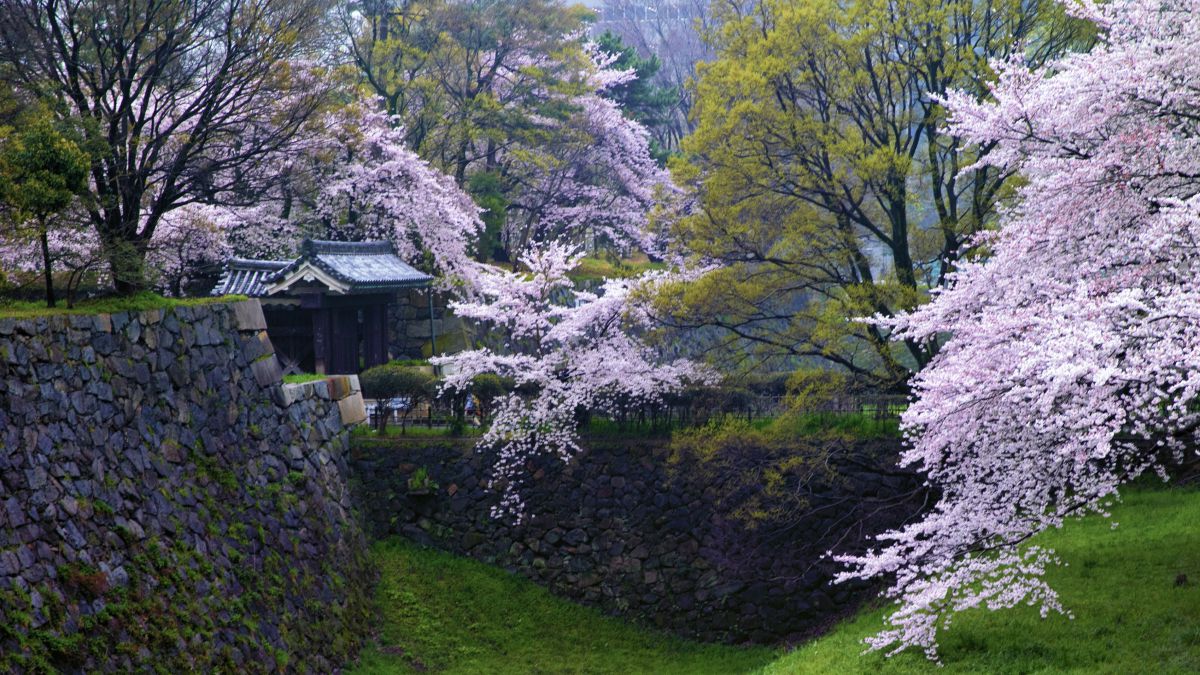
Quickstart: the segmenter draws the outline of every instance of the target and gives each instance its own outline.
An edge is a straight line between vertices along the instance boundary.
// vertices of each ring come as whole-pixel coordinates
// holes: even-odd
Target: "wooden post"
[[[437,356],[435,321],[434,318],[434,310],[432,298],[432,286],[427,287],[427,294],[429,318],[431,341],[431,356]]]
[[[313,310],[312,315],[313,329],[312,334],[315,372],[319,374],[326,374],[330,365],[329,349],[331,338],[329,334],[330,326],[329,308],[321,307]]]

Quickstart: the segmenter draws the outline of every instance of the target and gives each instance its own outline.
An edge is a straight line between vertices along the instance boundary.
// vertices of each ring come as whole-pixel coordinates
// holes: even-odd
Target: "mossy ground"
[[[366,652],[354,673],[369,674],[430,671],[452,673],[759,673],[770,675],[818,673],[1200,673],[1200,520],[1200,490],[1140,488],[1129,493],[1110,519],[1092,516],[1040,537],[1039,543],[1054,547],[1069,565],[1051,570],[1049,578],[1076,619],[1053,615],[1043,621],[1034,608],[963,612],[942,638],[942,669],[915,652],[888,659],[877,653],[863,655],[862,639],[881,628],[883,609],[868,610],[824,636],[785,655],[767,648],[742,648],[690,643],[639,628],[556,598],[534,584],[478,562],[392,540],[376,544],[372,553],[383,574],[377,596],[382,615],[377,645]],[[1181,573],[1189,581],[1177,586]]]

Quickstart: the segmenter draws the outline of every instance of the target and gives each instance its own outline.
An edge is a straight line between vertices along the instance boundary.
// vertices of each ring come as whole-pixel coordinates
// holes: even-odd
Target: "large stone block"
[[[252,298],[230,304],[237,329],[241,331],[265,331],[267,327],[260,301]]]
[[[254,362],[251,366],[252,371],[258,384],[264,387],[275,384],[279,384],[282,380],[282,371],[277,358],[273,355],[260,359]]]
[[[305,400],[312,397],[314,391],[312,387],[311,383],[284,383],[280,389],[280,393],[278,400],[281,406],[288,407],[298,401]]]
[[[338,400],[338,406],[343,425],[351,425],[361,423],[367,421],[367,415],[364,401],[360,393],[357,393]]]
[[[346,398],[356,391],[356,386],[352,386],[350,377],[354,377],[354,384],[357,385],[357,376],[337,375],[331,375],[326,378],[329,396],[332,400],[340,400]]]

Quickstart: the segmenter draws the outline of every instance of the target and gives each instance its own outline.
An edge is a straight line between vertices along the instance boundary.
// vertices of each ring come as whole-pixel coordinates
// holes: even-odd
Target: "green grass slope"
[[[943,668],[937,668],[917,652],[888,659],[876,653],[864,655],[861,639],[882,627],[883,610],[868,611],[824,636],[786,655],[764,648],[747,649],[690,643],[639,628],[554,597],[532,583],[480,563],[393,540],[375,545],[374,554],[382,572],[378,596],[382,614],[378,646],[367,651],[354,673],[444,672],[449,673],[764,673],[768,675],[818,673],[1200,673],[1200,491],[1159,489],[1132,491],[1112,515],[1121,524],[1114,531],[1108,519],[1091,517],[1042,536],[1039,542],[1056,548],[1069,566],[1053,569],[1049,578],[1077,619],[1053,615],[1043,621],[1033,608],[962,613],[942,638]],[[1179,574],[1189,577],[1186,585],[1175,585]]]
[[[1113,520],[1095,517],[1069,522],[1063,529],[1040,536],[1039,543],[1055,548],[1068,565],[1051,570],[1048,578],[1076,619],[1053,614],[1043,621],[1035,609],[1027,607],[999,611],[973,610],[959,615],[940,641],[944,668],[935,668],[920,653],[907,653],[888,659],[876,653],[862,656],[861,639],[882,627],[883,611],[868,612],[771,664],[764,672],[769,675],[806,673],[1017,673],[1200,673],[1200,491],[1159,489],[1131,491],[1113,512]],[[1189,582],[1177,587],[1177,575],[1185,573]]]
[[[489,674],[644,673],[692,675],[752,672],[771,662],[780,652],[765,648],[740,648],[689,642],[641,628],[555,597],[529,581],[481,563],[442,552],[419,548],[402,540],[394,539],[375,544],[372,552],[381,574],[377,595],[382,617],[377,644],[363,655],[354,675],[423,672]]]

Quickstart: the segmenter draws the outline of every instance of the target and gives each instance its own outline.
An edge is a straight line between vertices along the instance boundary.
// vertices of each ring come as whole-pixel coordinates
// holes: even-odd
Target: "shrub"
[[[490,418],[495,400],[512,390],[512,382],[491,373],[477,375],[471,380],[470,392],[475,398],[479,406],[480,419],[485,420]]]
[[[408,416],[422,402],[431,401],[435,395],[436,377],[417,368],[395,365],[390,363],[367,369],[360,374],[360,382],[364,396],[376,400],[379,412],[377,419],[377,430],[382,434],[386,434],[386,425],[394,412],[402,412],[401,421],[402,433],[406,433],[406,424]]]

